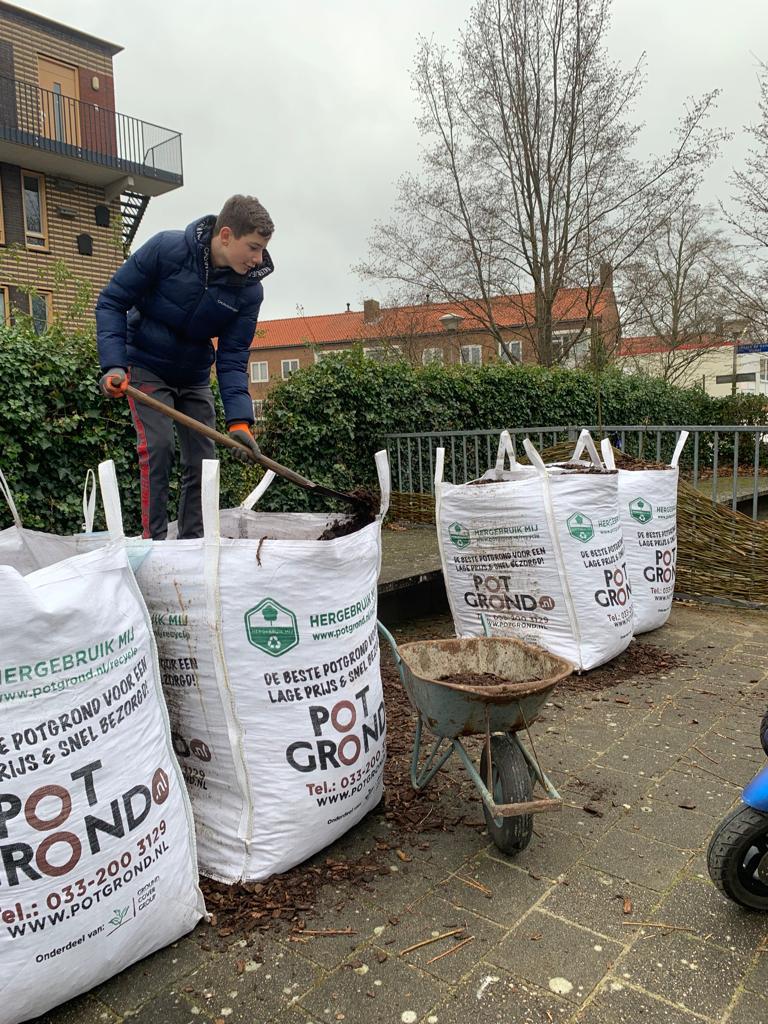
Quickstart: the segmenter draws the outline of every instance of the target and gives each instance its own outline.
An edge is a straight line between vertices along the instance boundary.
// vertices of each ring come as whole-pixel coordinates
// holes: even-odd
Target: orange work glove
[[[102,392],[106,397],[119,398],[125,396],[126,389],[129,383],[129,372],[125,369],[121,367],[116,367],[110,369],[103,374],[99,381],[99,385]]]
[[[242,449],[234,448],[230,449],[233,455],[241,461],[249,463],[253,461],[252,455],[258,456],[261,454],[260,449],[253,437],[251,431],[250,424],[241,421],[229,423],[227,427],[229,435],[243,446]]]

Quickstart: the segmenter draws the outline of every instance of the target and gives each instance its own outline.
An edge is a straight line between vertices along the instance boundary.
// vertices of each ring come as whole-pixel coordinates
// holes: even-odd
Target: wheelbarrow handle
[[[159,412],[186,427],[212,440],[220,446],[247,452],[252,461],[272,471],[277,475],[305,489],[357,505],[365,504],[360,498],[316,483],[260,453],[258,455],[234,438],[204,424],[128,384],[125,389],[126,396]]]
[[[393,636],[380,620],[377,620],[377,625],[379,633],[387,640],[392,650],[392,651],[396,665],[400,670],[402,660],[399,654],[397,644]]]

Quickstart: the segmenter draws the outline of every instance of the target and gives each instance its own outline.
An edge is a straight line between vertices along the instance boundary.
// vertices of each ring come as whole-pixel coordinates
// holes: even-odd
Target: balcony
[[[103,188],[112,197],[126,190],[148,196],[157,196],[183,185],[181,134],[93,104],[85,103],[20,80],[0,76],[0,160],[49,175],[73,180]]]

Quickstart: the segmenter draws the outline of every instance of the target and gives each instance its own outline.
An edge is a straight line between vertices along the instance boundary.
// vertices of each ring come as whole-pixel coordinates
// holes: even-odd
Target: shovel
[[[126,396],[165,415],[186,427],[207,437],[221,446],[247,452],[253,462],[273,471],[277,475],[313,493],[333,498],[370,511],[369,504],[364,498],[318,484],[283,466],[262,454],[256,455],[250,449],[233,438],[201,423],[193,418],[170,407],[128,384],[125,390]]]

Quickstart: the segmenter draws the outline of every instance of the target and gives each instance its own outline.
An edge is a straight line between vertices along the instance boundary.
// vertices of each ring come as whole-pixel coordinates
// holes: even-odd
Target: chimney
[[[350,312],[350,304],[348,301],[346,304],[346,312]]]
[[[600,283],[601,289],[613,289],[613,269],[611,264],[607,262],[602,262],[600,265]]]
[[[380,317],[380,305],[378,301],[373,299],[366,299],[364,302],[364,323],[375,323]]]

